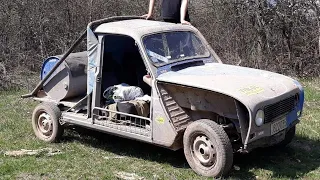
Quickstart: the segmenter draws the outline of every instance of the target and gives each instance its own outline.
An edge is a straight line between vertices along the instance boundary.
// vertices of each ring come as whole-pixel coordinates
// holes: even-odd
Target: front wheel
[[[233,162],[233,153],[232,146],[228,137],[226,133],[223,128],[216,123],[210,120],[200,120],[194,122],[188,126],[184,134],[183,141],[184,149],[184,153],[187,160],[191,168],[197,173],[203,176],[212,177],[217,177],[224,176],[228,173],[232,166]]]
[[[34,109],[32,117],[32,124],[35,135],[40,139],[47,142],[57,142],[62,135],[64,130],[62,126],[60,125],[59,120],[61,116],[61,112],[59,108],[54,104],[50,103],[41,103]]]

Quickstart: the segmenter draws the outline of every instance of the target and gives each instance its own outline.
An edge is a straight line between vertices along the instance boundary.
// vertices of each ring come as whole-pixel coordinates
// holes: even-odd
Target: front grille
[[[273,104],[269,105],[264,108],[265,118],[265,123],[267,123],[272,122],[275,118],[288,113],[294,110],[295,105],[296,101],[296,96],[292,96],[288,98]]]

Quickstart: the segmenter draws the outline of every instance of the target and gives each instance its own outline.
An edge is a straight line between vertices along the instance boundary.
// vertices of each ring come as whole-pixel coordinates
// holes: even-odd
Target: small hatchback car
[[[63,133],[63,129],[68,125],[72,124],[115,135],[145,142],[168,148],[173,150],[184,149],[185,156],[191,168],[197,173],[204,176],[217,177],[226,175],[233,165],[233,152],[249,152],[256,148],[277,145],[286,145],[294,138],[296,126],[302,113],[304,98],[304,92],[302,86],[297,81],[286,76],[266,71],[230,65],[223,64],[219,58],[199,31],[192,26],[145,20],[137,17],[114,17],[96,21],[89,24],[87,29],[64,56],[51,57],[44,61],[41,76],[42,80],[32,92],[22,97],[30,97],[41,102],[34,110],[32,118],[32,123],[36,136],[47,142],[57,141]],[[87,38],[87,48],[86,52],[71,53],[86,36]]]

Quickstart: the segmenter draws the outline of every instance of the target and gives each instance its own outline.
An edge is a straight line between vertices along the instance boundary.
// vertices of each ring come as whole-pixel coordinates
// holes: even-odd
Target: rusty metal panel
[[[191,111],[195,111],[201,113],[213,112],[221,116],[233,119],[238,119],[236,110],[234,102],[234,99],[228,96],[218,93],[200,89],[189,87],[179,85],[167,84],[162,84],[163,87],[177,103],[181,108],[190,109]]]

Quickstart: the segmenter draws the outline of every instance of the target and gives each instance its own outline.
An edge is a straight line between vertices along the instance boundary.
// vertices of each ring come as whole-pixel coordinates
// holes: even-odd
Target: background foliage
[[[201,31],[225,63],[264,69],[289,75],[302,77],[311,76],[318,76],[320,72],[320,4],[318,0],[271,0],[278,3],[269,3],[265,0],[190,0],[190,11],[192,24]],[[12,85],[27,85],[26,75],[34,74],[38,75],[44,58],[53,55],[62,54],[86,27],[87,23],[93,20],[118,15],[141,15],[146,13],[148,8],[148,0],[90,0],[86,1],[78,0],[13,0],[9,1],[0,0],[0,88],[6,88]],[[159,19],[159,9],[154,18]]]

